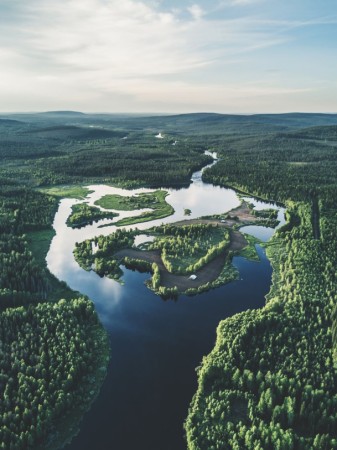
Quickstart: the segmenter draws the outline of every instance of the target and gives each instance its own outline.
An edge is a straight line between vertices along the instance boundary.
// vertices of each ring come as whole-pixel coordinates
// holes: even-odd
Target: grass
[[[166,202],[165,198],[169,193],[166,191],[158,190],[152,193],[141,194],[135,198],[139,199],[139,205],[138,209],[149,208],[153,211],[145,212],[139,216],[135,216],[129,217],[122,219],[115,223],[116,226],[123,226],[136,224],[160,219],[164,218],[173,214],[174,212],[174,208]],[[125,197],[128,198],[134,198],[132,197]]]
[[[95,202],[95,204],[104,208],[109,209],[121,211],[130,211],[137,210],[145,208],[153,208],[159,202],[156,194],[161,191],[157,191],[153,193],[143,193],[138,195],[132,196],[123,196],[115,194],[102,196],[103,197]]]
[[[51,274],[47,268],[46,257],[50,247],[50,244],[55,234],[55,231],[51,229],[45,229],[47,230],[36,231],[28,233],[27,238],[28,247],[39,266],[43,267],[45,268],[50,287],[50,291],[48,295],[48,301],[57,301],[62,298],[67,299],[73,299],[80,295],[69,288],[66,283],[58,280],[55,276]]]
[[[214,251],[214,255],[208,257],[209,253],[218,246],[229,244],[229,234],[226,229],[212,226],[196,225],[172,228],[172,235],[168,232],[163,235],[161,234],[147,247],[150,249],[157,249],[161,250],[162,259],[169,272],[178,274],[181,273],[191,273],[205,265],[219,253]]]
[[[72,206],[72,211],[71,215],[67,218],[67,225],[73,228],[79,228],[83,226],[90,225],[94,222],[103,219],[110,219],[119,215],[113,212],[101,211],[99,208],[90,206],[85,203],[79,203],[81,204],[76,204]]]
[[[38,190],[42,192],[49,195],[62,198],[69,198],[82,199],[84,198],[93,191],[91,191],[87,188],[80,186],[72,185],[68,185],[70,186],[56,186],[48,188],[43,188]]]
[[[246,258],[248,260],[255,261],[259,262],[260,260],[255,247],[256,244],[261,244],[260,240],[253,236],[248,234],[244,234],[245,239],[248,243],[249,244],[245,247],[239,252],[239,256]]]
[[[207,283],[196,288],[188,288],[183,294],[191,296],[214,289],[229,283],[238,279],[239,279],[239,272],[228,260],[225,264],[221,272],[217,278],[213,281]]]

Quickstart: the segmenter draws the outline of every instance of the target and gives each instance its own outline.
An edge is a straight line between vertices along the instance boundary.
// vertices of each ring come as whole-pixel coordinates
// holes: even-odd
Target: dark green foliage
[[[204,180],[236,187],[243,191],[278,201],[287,201],[287,223],[277,234],[266,251],[273,264],[273,283],[266,307],[259,311],[247,311],[219,324],[216,348],[204,361],[199,373],[199,388],[192,404],[186,426],[189,448],[195,450],[232,448],[237,449],[337,449],[337,378],[335,368],[337,351],[336,314],[337,221],[336,210],[337,197],[336,174],[337,154],[334,145],[321,140],[303,140],[304,131],[291,134],[252,138],[236,138],[229,141],[225,151],[221,151],[221,162],[204,173]],[[317,129],[308,131],[310,138],[312,133],[320,134]],[[324,128],[322,136],[328,133]]]
[[[259,218],[259,220],[255,224],[273,228],[274,228],[280,223],[278,219],[278,210],[272,209],[260,210],[252,209],[252,211],[251,211],[253,215]]]
[[[159,236],[154,241],[148,245],[148,249],[157,249],[161,251],[161,257],[164,264],[169,272],[180,274],[190,274],[200,269],[221,253],[223,253],[228,246],[230,241],[228,230],[209,224],[197,224],[184,226],[165,225],[153,228],[153,232]]]
[[[76,244],[74,251],[75,258],[79,265],[86,270],[91,270],[92,268],[101,276],[106,275],[115,278],[119,278],[122,273],[119,267],[120,261],[113,256],[121,249],[133,247],[135,232],[131,231],[126,231],[121,229],[107,236],[102,235]]]
[[[135,270],[136,270],[140,272],[147,272],[152,273],[152,264],[144,260],[126,257],[123,259],[123,263],[128,269]]]
[[[46,271],[34,259],[27,246],[27,237],[23,233],[33,230],[39,230],[50,227],[57,207],[57,201],[53,198],[21,187],[15,183],[4,180],[0,188],[0,308],[26,303],[38,298],[45,299],[50,289]]]
[[[71,424],[73,411],[86,409],[90,403],[89,390],[97,390],[98,383],[94,381],[97,371],[97,365],[101,367],[100,378],[104,376],[106,363],[104,356],[106,344],[104,333],[100,330],[96,314],[92,304],[83,298],[70,301],[62,300],[54,304],[46,303],[35,306],[8,309],[0,314],[0,378],[2,397],[0,408],[0,448],[5,449],[13,448],[18,449],[57,448],[62,442],[52,441],[47,437],[67,420]],[[100,332],[101,340],[97,339]]]
[[[68,226],[75,228],[77,228],[91,224],[96,221],[103,219],[110,219],[117,216],[118,214],[111,212],[106,211],[102,211],[98,208],[90,206],[85,203],[79,203],[81,204],[76,204],[72,206],[72,212],[67,221]]]
[[[61,292],[66,290],[64,286],[50,275],[46,269],[44,259],[49,246],[43,245],[43,251],[35,248],[36,260],[29,248],[30,236],[47,235],[50,240],[53,235],[51,227],[58,203],[56,198],[34,191],[22,181],[13,169],[12,178],[2,177],[0,188],[0,388],[1,393],[0,412],[0,449],[59,449],[77,430],[78,423],[96,395],[104,378],[108,352],[108,345],[105,333],[99,324],[92,303],[86,299],[51,301],[54,296],[53,288]],[[37,240],[33,246],[39,246]]]
[[[221,158],[218,164],[204,172],[203,177],[205,181],[228,186],[233,186],[242,191],[272,200],[285,201],[290,199],[299,201],[311,200],[313,195],[322,192],[332,191],[336,189],[334,180],[337,169],[337,156],[336,147],[321,141],[317,142],[291,138],[286,136],[273,135],[267,137],[263,136],[255,137],[239,137],[226,140],[226,150],[218,150]]]
[[[256,450],[293,449],[336,449],[337,411],[336,367],[337,349],[336,269],[337,189],[336,115],[302,114],[239,116],[204,114],[146,118],[104,115],[91,116],[72,112],[53,112],[46,114],[20,115],[0,120],[0,244],[1,252],[0,281],[1,297],[0,384],[1,388],[0,427],[2,448],[47,449],[46,438],[60,430],[61,416],[67,424],[79,422],[70,418],[74,411],[87,408],[92,399],[90,377],[95,374],[99,386],[100,368],[105,365],[106,342],[88,300],[49,303],[48,273],[27,249],[25,232],[50,229],[58,199],[33,191],[32,186],[101,182],[111,182],[126,186],[156,186],[189,184],[192,172],[211,160],[202,153],[207,149],[218,152],[221,161],[203,174],[206,181],[233,187],[272,200],[288,202],[288,223],[269,247],[267,252],[274,265],[273,283],[266,307],[259,311],[248,311],[220,323],[216,348],[205,360],[199,371],[199,388],[192,405],[186,426],[189,450],[252,449]],[[92,259],[88,245],[80,244],[77,248],[85,266],[96,263],[102,273],[118,269],[113,260],[107,259],[108,268],[102,265],[98,254]],[[132,236],[122,236],[115,242],[106,242],[104,258],[117,249],[132,244]],[[58,442],[50,442],[51,447],[60,447],[68,436],[60,434]],[[159,131],[165,135],[163,141],[153,138]],[[101,338],[102,353],[95,347]],[[153,279],[157,286],[160,279],[159,272]]]
[[[259,311],[248,311],[222,322],[219,327],[216,347],[204,361],[199,373],[199,388],[192,405],[186,426],[190,449],[232,448],[249,449],[337,448],[337,376],[333,366],[331,330],[331,310],[336,300],[334,289],[335,281],[329,269],[332,261],[337,265],[336,248],[329,243],[315,241],[311,236],[310,208],[304,205],[295,208],[301,219],[301,224],[289,231],[280,232],[273,242],[279,249],[272,253],[274,273],[274,289],[266,307]],[[247,405],[245,413],[238,411],[238,403]],[[336,217],[328,217],[337,225]],[[324,441],[324,447],[315,445]]]

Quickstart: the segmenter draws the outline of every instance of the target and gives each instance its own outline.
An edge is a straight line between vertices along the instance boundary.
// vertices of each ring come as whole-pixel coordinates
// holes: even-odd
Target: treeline
[[[13,181],[7,178],[0,178],[0,206],[1,210],[0,217],[0,233],[6,233],[21,234],[25,232],[50,228],[58,205],[58,200],[54,198],[20,185],[19,182]]]
[[[102,235],[79,243],[76,243],[74,251],[75,258],[79,265],[86,270],[94,270],[101,276],[107,275],[113,278],[119,278],[121,271],[119,267],[119,261],[113,255],[121,249],[133,247],[135,232],[118,229],[114,232],[107,236]]]
[[[0,449],[43,449],[60,447],[69,436],[59,433],[60,426],[74,427],[72,413],[85,410],[89,407],[92,397],[89,393],[89,389],[97,392],[105,372],[105,335],[100,327],[92,303],[84,299],[77,299],[70,301],[62,300],[54,304],[46,303],[26,307],[8,309],[0,314],[0,380],[2,400],[0,406]]]
[[[29,233],[33,231],[50,230],[58,202],[55,198],[35,191],[18,178],[14,168],[10,178],[2,177],[0,187],[0,386],[2,400],[0,406],[0,449],[40,449],[59,448],[76,433],[78,424],[84,411],[89,407],[103,380],[107,363],[108,345],[105,332],[100,325],[92,303],[86,299],[49,301],[54,294],[51,289],[62,287],[34,257],[28,246]]]
[[[102,219],[110,219],[119,215],[113,212],[105,211],[101,211],[99,208],[91,206],[85,203],[80,203],[72,206],[72,210],[71,214],[67,220],[67,225],[73,228],[79,228],[84,226],[93,224],[93,223]]]
[[[50,286],[46,270],[38,265],[28,248],[26,233],[35,230],[50,228],[58,204],[55,199],[21,186],[16,182],[4,178],[0,187],[0,308],[24,304],[38,298],[45,299],[50,290]]]
[[[204,173],[204,180],[229,186],[273,200],[287,202],[287,224],[280,229],[266,250],[273,266],[273,282],[266,307],[258,311],[248,311],[221,322],[218,328],[216,348],[205,358],[198,374],[199,388],[192,403],[186,425],[187,438],[189,449],[197,450],[226,448],[263,450],[286,449],[337,449],[337,384],[336,365],[337,347],[336,278],[337,256],[337,220],[336,151],[322,142],[305,142],[290,138],[268,136],[233,140],[226,150],[221,152],[222,161]],[[320,239],[314,239],[312,219],[312,203],[317,197],[319,210]]]
[[[216,347],[204,361],[199,371],[199,388],[192,404],[186,426],[189,449],[213,449],[222,448],[245,449],[337,449],[337,377],[333,362],[331,329],[332,321],[331,313],[336,301],[335,280],[331,275],[330,264],[336,264],[336,246],[315,240],[311,236],[311,210],[307,205],[299,205],[292,213],[301,216],[301,224],[288,231],[279,232],[271,247],[271,257],[274,269],[272,294],[266,307],[261,310],[244,312],[220,323]],[[332,229],[330,224],[325,233]]]
[[[85,118],[42,118],[33,117],[32,124],[24,123],[14,127],[5,124],[0,127],[0,157],[4,164],[3,170],[12,173],[13,164],[22,179],[38,186],[47,186],[76,183],[114,183],[125,187],[142,186],[158,187],[169,186],[175,187],[189,184],[192,173],[212,161],[211,157],[203,154],[212,144],[214,139],[193,135],[182,135],[177,139],[176,133],[165,134],[165,139],[155,139],[157,132],[151,130],[150,122],[154,119],[146,119],[146,127],[134,126],[132,130],[127,128],[127,119],[119,123],[117,129],[103,118],[89,118],[89,124],[96,123],[98,128],[89,127]],[[82,127],[68,124],[69,120],[83,121]]]
[[[161,252],[161,258],[167,270],[172,273],[183,274],[190,274],[200,269],[220,254],[224,252],[230,243],[230,239],[228,230],[208,224],[192,224],[194,225],[183,226],[165,225],[153,228],[153,232],[159,236],[147,246],[149,250],[159,249]]]
[[[152,136],[140,135],[134,141],[130,140],[88,142],[80,146],[77,144],[72,146],[74,150],[64,155],[31,161],[31,169],[38,184],[43,185],[61,184],[76,180],[78,182],[112,182],[116,184],[127,186],[172,186],[189,184],[192,173],[205,165],[211,158],[196,150],[193,144],[181,144],[176,147],[167,142],[160,142]]]
[[[249,137],[233,139],[224,142],[226,150],[219,148],[218,152],[221,158],[219,163],[203,172],[203,177],[205,181],[226,186],[232,186],[242,191],[251,193],[269,200],[276,200],[284,202],[290,199],[300,201],[310,201],[313,195],[335,190],[335,174],[337,170],[337,153],[334,147],[323,142],[308,142],[291,138],[285,138],[277,135],[266,137]]]

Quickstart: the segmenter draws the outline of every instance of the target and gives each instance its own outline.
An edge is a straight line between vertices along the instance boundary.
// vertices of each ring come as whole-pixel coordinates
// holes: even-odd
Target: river
[[[144,282],[150,275],[131,271],[124,268],[123,284],[81,269],[75,261],[72,252],[76,242],[102,234],[108,234],[115,230],[112,220],[104,220],[80,229],[70,229],[65,225],[72,207],[79,200],[63,199],[55,216],[54,225],[56,233],[47,256],[48,269],[59,279],[66,282],[70,287],[90,297],[94,302],[98,314],[109,335],[111,346],[111,358],[106,379],[99,395],[84,418],[79,433],[65,449],[70,450],[186,450],[183,427],[190,401],[197,388],[197,378],[195,369],[214,345],[219,321],[241,311],[262,307],[271,282],[271,267],[261,247],[257,246],[260,262],[252,262],[239,257],[234,257],[233,264],[239,269],[240,279],[227,285],[194,297],[180,296],[177,301],[165,301],[146,288]],[[195,218],[206,215],[224,213],[240,205],[240,200],[235,191],[204,183],[201,178],[202,170],[193,174],[191,186],[181,189],[170,189],[166,199],[176,210],[171,217],[137,225],[138,229],[147,229],[154,225],[186,219],[184,209],[189,208],[192,212],[189,218]],[[107,186],[89,186],[93,191],[86,200],[91,204],[104,194],[130,195],[151,190],[143,189],[130,191]],[[262,227],[254,227],[247,231],[265,240],[269,239],[274,230]],[[277,207],[272,204],[248,198],[259,208]],[[284,210],[279,207],[279,216],[283,223]],[[128,212],[114,220],[131,214]],[[102,224],[111,226],[99,228]]]

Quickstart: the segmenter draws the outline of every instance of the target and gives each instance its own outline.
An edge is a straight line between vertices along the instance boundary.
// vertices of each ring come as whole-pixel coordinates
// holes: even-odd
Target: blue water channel
[[[271,267],[262,248],[257,246],[260,262],[248,261],[241,257],[234,257],[233,264],[239,269],[240,279],[224,286],[193,297],[179,296],[178,300],[163,300],[148,289],[143,282],[150,276],[124,269],[123,284],[106,278],[101,278],[93,272],[86,272],[77,265],[72,254],[75,242],[101,234],[108,234],[115,230],[112,220],[110,227],[98,228],[100,224],[106,224],[110,221],[102,221],[79,230],[72,230],[64,224],[76,200],[64,199],[61,203],[54,222],[56,234],[47,257],[48,268],[60,279],[67,282],[70,287],[83,293],[93,300],[100,319],[108,333],[111,345],[111,358],[106,378],[99,395],[83,419],[79,433],[65,449],[70,450],[186,450],[183,427],[191,400],[197,388],[197,377],[195,369],[212,349],[216,338],[216,329],[220,321],[241,311],[263,307],[271,281]],[[140,224],[139,228],[144,229],[158,223],[182,220],[184,207],[192,210],[192,218],[208,214],[223,213],[239,205],[240,201],[235,191],[202,183],[199,171],[189,188],[169,191],[168,201],[173,204],[176,211],[171,217],[155,222]],[[95,186],[87,201],[92,202],[106,193],[117,193],[130,196],[130,192],[105,186]],[[266,230],[264,236],[265,241],[274,231]],[[271,207],[269,203],[263,203],[261,207]]]

